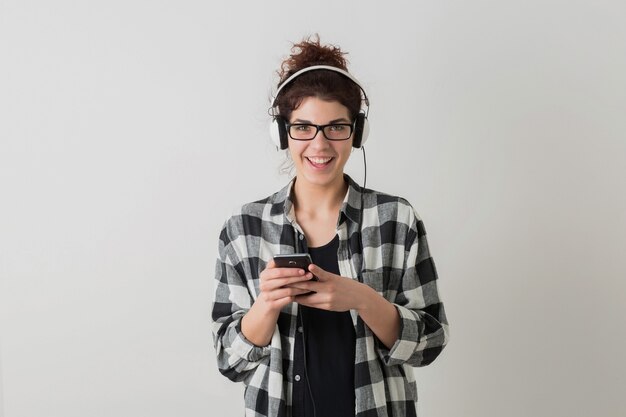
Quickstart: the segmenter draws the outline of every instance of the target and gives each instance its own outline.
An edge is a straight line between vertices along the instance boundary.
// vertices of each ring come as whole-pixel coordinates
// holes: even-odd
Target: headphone
[[[362,105],[355,122],[353,142],[352,147],[359,148],[365,144],[369,134],[369,124],[368,120],[369,106],[369,101],[365,90],[356,78],[346,71],[339,68],[327,65],[314,65],[298,71],[284,81],[279,87],[275,93],[272,102],[272,107],[273,119],[270,124],[270,136],[273,142],[279,149],[283,150],[288,148],[288,144],[287,121],[275,111],[277,98],[282,89],[298,77],[306,72],[318,70],[329,70],[340,74],[346,77],[359,87],[362,93],[362,102],[365,106]]]

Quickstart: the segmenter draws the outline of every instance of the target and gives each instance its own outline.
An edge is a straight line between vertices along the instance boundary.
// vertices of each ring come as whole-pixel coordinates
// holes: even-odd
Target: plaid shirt
[[[439,354],[448,341],[448,326],[443,305],[438,295],[436,269],[429,253],[424,226],[411,205],[404,199],[362,188],[346,175],[349,187],[340,212],[337,227],[339,239],[338,261],[341,275],[367,284],[395,306],[400,316],[400,335],[390,350],[382,344],[354,310],[350,311],[356,334],[355,377],[356,417],[416,416],[417,389],[412,367],[429,365]],[[245,385],[245,416],[291,416],[294,349],[298,307],[296,303],[289,304],[281,311],[270,344],[261,348],[250,343],[241,332],[241,319],[259,295],[259,275],[275,254],[295,253],[306,248],[305,236],[296,221],[291,195],[293,181],[285,188],[265,199],[245,205],[226,221],[220,235],[212,314],[212,328],[219,371],[233,381],[243,381]],[[362,219],[359,227],[361,204],[363,204]]]

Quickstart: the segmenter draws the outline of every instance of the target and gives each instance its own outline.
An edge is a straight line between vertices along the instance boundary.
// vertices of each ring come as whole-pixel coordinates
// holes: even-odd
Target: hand
[[[313,274],[305,271],[299,268],[278,268],[272,259],[260,275],[260,286],[259,284],[260,293],[256,300],[261,303],[271,312],[277,314],[286,305],[294,301],[294,297],[308,292],[309,291],[290,286],[299,283],[312,279]]]
[[[358,309],[363,299],[361,295],[364,289],[364,285],[352,279],[343,277],[326,271],[312,263],[309,267],[309,271],[319,279],[319,281],[307,281],[290,284],[288,286],[293,289],[298,289],[304,291],[305,295],[297,295],[294,300],[300,304],[310,307],[331,311],[343,312],[352,309]],[[314,293],[305,294],[311,291]]]
[[[314,292],[314,293],[295,296],[295,302],[307,306],[325,310],[341,312],[349,310],[356,310],[365,323],[388,349],[391,349],[399,337],[400,329],[400,317],[396,307],[366,284],[325,271],[321,268],[312,264],[308,268],[320,281],[300,282],[288,285],[291,287]]]
[[[260,293],[248,312],[241,319],[241,330],[246,339],[256,346],[267,346],[271,341],[281,309],[286,305],[294,301],[294,297],[308,291],[302,289],[286,287],[312,278],[312,274],[299,268],[278,268],[272,259],[260,274]]]

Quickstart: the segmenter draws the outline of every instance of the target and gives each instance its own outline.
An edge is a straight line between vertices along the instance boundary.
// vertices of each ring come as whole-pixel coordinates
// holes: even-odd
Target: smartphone
[[[312,262],[309,254],[305,253],[296,253],[292,254],[283,254],[275,255],[273,259],[277,267],[294,268],[300,268],[308,272],[308,267]],[[318,279],[317,277],[313,276],[312,280],[317,281]]]
[[[274,260],[277,267],[296,268],[301,268],[308,272],[308,267],[312,262],[309,254],[305,253],[296,253],[292,254],[280,254],[274,256]]]

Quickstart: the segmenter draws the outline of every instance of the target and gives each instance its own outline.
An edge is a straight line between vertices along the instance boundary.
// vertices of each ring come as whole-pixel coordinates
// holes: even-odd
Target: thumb
[[[309,267],[309,271],[316,277],[321,281],[326,281],[330,278],[332,274],[324,270],[318,266],[314,264],[310,264]]]

